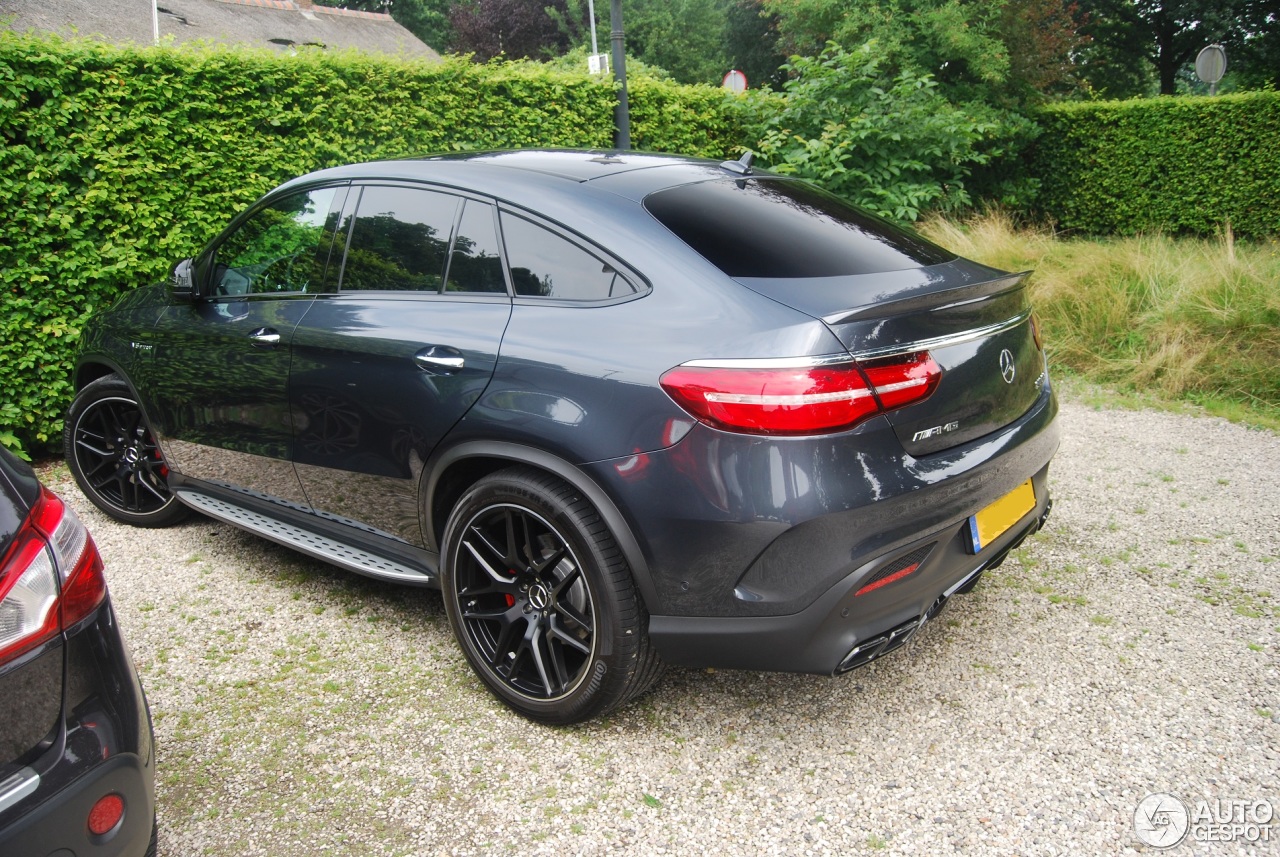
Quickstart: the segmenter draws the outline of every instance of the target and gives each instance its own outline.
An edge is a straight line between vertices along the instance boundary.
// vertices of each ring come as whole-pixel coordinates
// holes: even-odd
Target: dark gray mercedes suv
[[[806,183],[730,162],[615,151],[512,151],[361,164],[315,172],[279,187],[230,223],[197,257],[177,264],[171,282],[131,291],[84,329],[65,437],[67,458],[85,494],[112,517],[146,527],[172,523],[193,509],[368,576],[442,588],[450,624],[472,668],[493,693],[522,715],[548,723],[576,722],[612,710],[652,686],[664,664],[841,674],[899,646],[1045,521],[1050,505],[1046,468],[1058,445],[1055,401],[1023,277],[973,263]]]

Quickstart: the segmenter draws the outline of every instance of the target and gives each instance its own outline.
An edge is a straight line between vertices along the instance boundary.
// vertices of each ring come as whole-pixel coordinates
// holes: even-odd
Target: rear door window
[[[459,293],[506,294],[506,283],[503,275],[501,253],[494,220],[494,208],[491,204],[469,199],[465,204],[451,255],[445,287],[447,293]]]
[[[351,233],[341,283],[342,291],[381,291],[440,292],[450,240],[461,199],[452,195],[418,188],[387,186],[372,186],[363,188]]]

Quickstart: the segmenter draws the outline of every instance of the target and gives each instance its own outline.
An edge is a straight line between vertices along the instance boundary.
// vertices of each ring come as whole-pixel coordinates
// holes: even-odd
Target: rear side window
[[[343,291],[364,290],[438,292],[441,287],[451,234],[460,199],[447,194],[413,188],[373,186],[364,188],[351,234],[341,285]]]
[[[644,207],[660,222],[728,276],[738,278],[807,278],[870,274],[921,267],[952,261],[956,256],[908,230],[852,206],[833,195],[803,182],[772,179],[706,181],[656,192],[645,198]]]
[[[539,297],[576,301],[597,301],[628,296],[636,292],[635,286],[615,270],[613,266],[559,234],[523,218],[503,211],[501,215],[502,231],[516,296]]]

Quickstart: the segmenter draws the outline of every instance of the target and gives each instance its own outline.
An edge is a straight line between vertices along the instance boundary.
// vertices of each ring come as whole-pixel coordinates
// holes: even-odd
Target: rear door
[[[296,471],[314,510],[322,515],[360,523],[418,546],[422,544],[418,492],[424,462],[441,439],[478,399],[490,380],[511,310],[492,203],[419,186],[388,184],[355,186],[344,220],[350,224],[338,293],[319,297],[294,333],[289,395],[295,428]]]

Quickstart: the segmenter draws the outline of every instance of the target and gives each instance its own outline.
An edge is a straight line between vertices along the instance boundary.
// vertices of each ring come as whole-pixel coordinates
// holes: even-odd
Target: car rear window
[[[807,278],[871,274],[921,267],[952,261],[957,256],[908,230],[848,204],[839,198],[804,182],[781,179],[741,179],[695,183],[656,192],[644,199],[645,209],[678,237],[729,276],[737,278]]]

